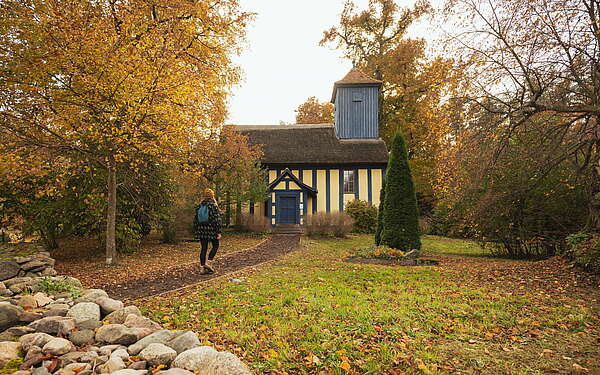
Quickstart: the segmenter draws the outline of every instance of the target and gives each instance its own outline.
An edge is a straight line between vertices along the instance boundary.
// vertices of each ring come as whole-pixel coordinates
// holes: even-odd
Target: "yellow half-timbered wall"
[[[380,191],[385,175],[385,170],[382,166],[373,168],[290,168],[291,173],[301,182],[317,190],[316,198],[306,194],[300,194],[300,224],[304,222],[304,217],[319,212],[330,212],[343,211],[347,203],[355,199],[360,199],[368,202],[375,206],[380,204]],[[276,204],[276,191],[295,190],[302,189],[294,182],[290,180],[287,184],[281,180],[273,189],[266,204],[263,202],[251,204],[248,210],[251,215],[262,215],[270,217],[272,224],[276,224],[277,209]],[[344,171],[354,171],[354,191],[350,193],[344,193]],[[268,169],[269,184],[276,180],[285,168],[280,169]]]

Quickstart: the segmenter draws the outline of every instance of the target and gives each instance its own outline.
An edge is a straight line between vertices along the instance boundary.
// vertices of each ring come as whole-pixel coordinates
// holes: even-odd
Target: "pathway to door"
[[[100,286],[113,298],[126,301],[152,296],[175,290],[202,282],[231,273],[269,261],[294,250],[299,246],[299,235],[273,235],[268,239],[252,248],[216,257],[213,265],[218,273],[207,275],[200,274],[201,268],[199,264],[188,264],[172,267],[166,272],[155,277],[129,280],[123,283]]]

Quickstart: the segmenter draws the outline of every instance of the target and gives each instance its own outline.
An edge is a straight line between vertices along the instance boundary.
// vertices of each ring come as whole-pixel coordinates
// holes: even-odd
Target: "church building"
[[[237,130],[248,136],[250,144],[261,144],[264,154],[262,164],[268,170],[269,186],[269,198],[264,202],[250,202],[249,214],[267,216],[273,225],[302,225],[307,217],[318,212],[330,212],[343,211],[347,202],[356,199],[367,201],[375,206],[379,205],[379,196],[387,165],[388,153],[385,143],[379,137],[378,115],[379,111],[379,93],[382,82],[371,78],[354,68],[343,79],[334,83],[331,101],[335,106],[335,124],[315,124],[236,126]]]

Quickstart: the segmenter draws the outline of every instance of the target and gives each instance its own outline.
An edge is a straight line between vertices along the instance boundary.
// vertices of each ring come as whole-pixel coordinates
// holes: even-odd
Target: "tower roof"
[[[341,86],[372,86],[376,85],[379,86],[382,84],[382,80],[377,80],[370,77],[355,67],[353,67],[342,79],[335,82],[332,95],[331,102],[334,103],[336,94],[337,88]]]

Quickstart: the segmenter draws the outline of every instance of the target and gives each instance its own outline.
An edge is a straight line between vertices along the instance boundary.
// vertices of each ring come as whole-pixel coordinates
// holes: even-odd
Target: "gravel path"
[[[193,284],[204,281],[269,261],[296,249],[299,244],[299,235],[273,235],[267,240],[252,248],[221,256],[217,255],[213,264],[217,272],[215,274],[205,275],[200,274],[201,268],[199,263],[176,266],[167,269],[163,272],[148,278],[128,280],[122,283],[110,284],[101,287],[113,298],[124,300],[132,300],[151,296],[178,289]]]

